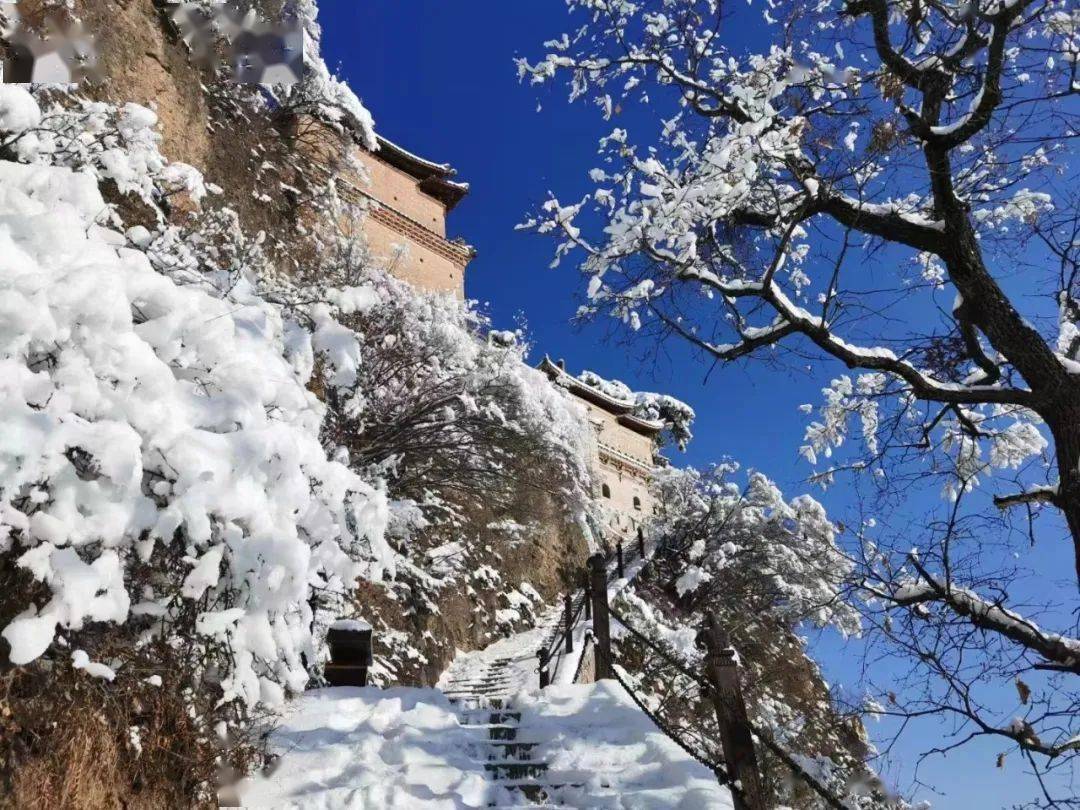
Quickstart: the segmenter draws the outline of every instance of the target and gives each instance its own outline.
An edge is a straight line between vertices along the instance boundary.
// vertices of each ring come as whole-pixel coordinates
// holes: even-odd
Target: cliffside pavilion
[[[634,404],[611,396],[567,372],[563,361],[554,362],[546,355],[538,367],[557,385],[562,387],[587,408],[589,421],[594,430],[596,439],[590,463],[596,488],[595,493],[607,510],[608,528],[624,538],[634,538],[646,518],[654,513],[656,504],[650,488],[656,469],[665,463],[659,452],[658,440],[664,423],[642,419],[634,414]]]
[[[374,256],[389,264],[394,274],[421,290],[437,292],[451,292],[464,299],[464,278],[467,265],[475,255],[475,250],[460,240],[447,238],[446,217],[468,193],[468,185],[452,179],[457,172],[448,165],[435,163],[413,154],[383,137],[378,137],[378,150],[370,151],[357,147],[355,156],[363,166],[368,176],[368,182],[355,184],[357,192],[369,199],[370,207],[362,227]]]

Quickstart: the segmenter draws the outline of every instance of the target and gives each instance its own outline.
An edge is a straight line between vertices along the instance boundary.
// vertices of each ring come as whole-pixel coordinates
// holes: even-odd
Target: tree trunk
[[[1038,331],[1023,318],[986,268],[976,234],[965,211],[957,205],[946,211],[946,239],[953,247],[944,253],[951,278],[963,300],[968,316],[994,349],[1021,374],[1033,394],[1032,408],[1047,422],[1054,441],[1059,480],[1059,495],[1055,502],[1064,515],[1073,541],[1075,573],[1080,588],[1080,444],[1080,379],[1070,374]]]
[[[1047,420],[1055,445],[1056,462],[1059,476],[1059,485],[1055,503],[1064,515],[1073,541],[1074,549],[1074,559],[1078,590],[1080,587],[1080,404],[1060,409],[1059,413]]]

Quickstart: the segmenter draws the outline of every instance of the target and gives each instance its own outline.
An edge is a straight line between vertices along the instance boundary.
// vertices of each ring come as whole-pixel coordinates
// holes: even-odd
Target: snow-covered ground
[[[343,810],[347,808],[453,808],[486,806],[492,788],[477,753],[487,736],[482,729],[461,727],[456,708],[441,692],[431,689],[391,689],[339,687],[311,691],[291,704],[272,736],[272,749],[281,756],[270,773],[247,780],[240,787],[241,805],[254,808],[303,808],[307,810]]]
[[[526,797],[507,788],[512,782],[484,768],[493,759],[486,726],[477,724],[476,712],[452,703],[437,689],[338,688],[312,691],[292,704],[270,741],[280,758],[269,774],[246,780],[239,788],[243,807],[336,810],[371,808],[473,808],[493,806],[530,806]],[[719,786],[709,770],[688,757],[635,707],[628,696],[613,681],[589,685],[552,686],[543,692],[521,693],[508,708],[521,713],[517,740],[537,744],[531,757],[548,764],[548,773],[529,781],[544,785],[549,806],[651,810],[730,810],[730,794]]]
[[[712,771],[688,756],[641,712],[617,682],[609,680],[587,685],[553,685],[542,692],[519,695],[514,706],[521,711],[522,736],[541,741],[535,754],[549,765],[547,780],[566,785],[554,791],[554,799],[569,807],[650,810],[665,808],[684,810],[728,810],[733,807],[729,791],[719,785]]]

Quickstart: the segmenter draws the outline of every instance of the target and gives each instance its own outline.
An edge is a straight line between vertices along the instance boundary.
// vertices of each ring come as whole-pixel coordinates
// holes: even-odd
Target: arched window
[[[611,492],[610,488],[608,484],[604,483],[601,489],[603,498],[611,499]]]
[[[639,496],[634,496],[633,501],[633,509],[640,511],[641,509],[641,500]]]

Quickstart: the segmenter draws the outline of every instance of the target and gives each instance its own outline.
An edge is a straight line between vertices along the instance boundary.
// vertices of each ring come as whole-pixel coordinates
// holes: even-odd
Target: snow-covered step
[[[484,767],[493,777],[501,783],[505,780],[516,780],[539,779],[545,776],[548,769],[547,763],[532,761],[503,760],[505,761],[485,762]]]
[[[489,740],[487,745],[496,750],[490,755],[494,761],[505,761],[509,760],[524,761],[530,761],[534,760],[533,753],[540,744],[539,742],[524,742],[515,739],[511,741],[495,740]]]
[[[497,709],[471,709],[461,713],[461,719],[470,724],[493,724],[497,725],[516,724],[520,722],[521,713],[517,711],[509,711]]]
[[[555,783],[542,779],[529,778],[500,780],[495,783],[501,787],[519,794],[534,804],[524,806],[546,806],[567,807],[580,806],[585,807],[585,805],[567,805],[559,800],[559,791],[567,789],[580,789],[583,785],[579,783]]]
[[[516,740],[519,729],[517,725],[498,725],[496,726],[489,726],[489,735],[491,740],[498,741],[511,741]]]
[[[529,779],[511,781],[507,780],[497,783],[502,787],[520,794],[534,804],[547,804],[553,799],[551,786],[543,782]]]

